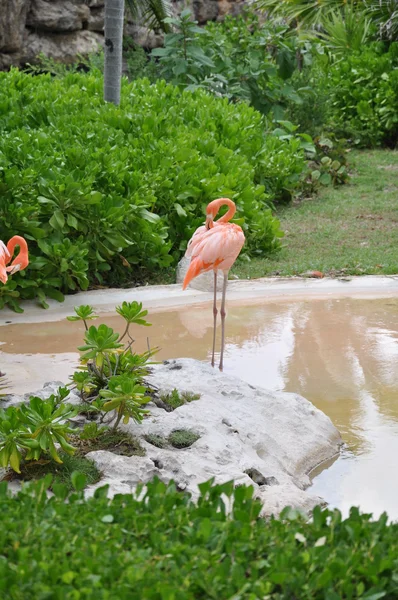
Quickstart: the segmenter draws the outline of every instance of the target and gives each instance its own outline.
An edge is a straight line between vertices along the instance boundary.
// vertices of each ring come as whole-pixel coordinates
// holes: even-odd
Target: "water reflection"
[[[345,455],[314,479],[314,491],[325,497],[330,503],[345,510],[352,504],[360,504],[362,509],[378,513],[386,508],[392,517],[398,518],[398,507],[395,500],[398,496],[398,480],[395,476],[395,458],[398,454],[398,299],[335,299],[300,301],[283,301],[268,300],[262,304],[243,306],[230,304],[228,313],[225,370],[250,382],[272,390],[283,390],[300,393],[329,415],[342,434],[348,446]],[[79,323],[62,322],[30,325],[12,325],[0,328],[3,356],[0,352],[0,370],[5,356],[11,380],[32,390],[32,380],[62,379],[77,357],[73,352],[81,342],[84,331]],[[148,335],[151,346],[160,346],[159,359],[187,356],[208,361],[212,340],[212,307],[202,306],[151,314],[152,328],[133,330],[138,350],[146,349]],[[18,373],[12,365],[10,353],[20,352],[33,353],[29,358],[30,379],[25,371]],[[63,352],[59,365],[59,375],[54,360],[46,373],[43,369],[43,354],[49,355]],[[103,320],[119,331],[122,326],[120,318],[112,316]],[[35,367],[36,358],[40,363]]]

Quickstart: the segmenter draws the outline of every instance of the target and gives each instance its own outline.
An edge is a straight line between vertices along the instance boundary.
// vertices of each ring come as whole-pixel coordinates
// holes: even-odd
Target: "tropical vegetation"
[[[3,600],[35,600],[39,598],[121,600],[197,600],[213,598],[286,600],[309,598],[316,600],[364,599],[371,600],[392,600],[398,593],[397,541],[398,524],[389,522],[385,514],[375,520],[353,508],[345,519],[339,511],[315,509],[310,518],[286,508],[278,519],[260,519],[261,503],[253,498],[253,489],[245,486],[234,487],[232,482],[217,486],[211,481],[200,485],[200,496],[196,504],[187,494],[177,490],[173,483],[166,484],[156,479],[134,493],[107,498],[107,487],[98,488],[91,498],[84,499],[85,476],[74,473],[72,479],[75,489],[71,494],[63,483],[54,484],[50,475],[43,480],[25,487],[13,497],[4,483],[0,483],[0,510],[3,518],[0,533],[0,593]],[[51,484],[53,494],[47,498],[46,490]]]
[[[20,299],[35,299],[44,307],[48,298],[62,299],[64,294],[94,286],[131,285],[167,278],[181,256],[194,229],[202,223],[206,203],[219,195],[232,197],[238,206],[237,218],[248,238],[241,261],[277,256],[283,234],[275,211],[294,200],[315,196],[324,186],[335,186],[349,181],[348,150],[353,147],[396,147],[398,136],[398,43],[393,40],[398,17],[393,2],[354,1],[259,0],[257,7],[268,15],[267,21],[250,12],[199,28],[189,11],[164,19],[164,45],[148,54],[125,39],[125,53],[131,82],[123,81],[121,107],[104,104],[102,95],[101,56],[85,64],[86,73],[48,61],[28,74],[14,70],[0,75],[0,238],[6,239],[16,231],[28,238],[31,260],[29,268],[0,289],[0,305],[20,310]]]

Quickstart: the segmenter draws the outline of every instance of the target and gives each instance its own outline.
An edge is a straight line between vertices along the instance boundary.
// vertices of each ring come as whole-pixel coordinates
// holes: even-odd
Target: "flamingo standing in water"
[[[225,340],[225,318],[226,314],[225,307],[226,293],[229,271],[239,254],[245,242],[245,236],[240,226],[229,222],[233,217],[236,211],[236,206],[232,200],[225,198],[220,198],[209,203],[206,210],[206,224],[198,228],[189,242],[185,256],[191,258],[191,261],[183,282],[183,291],[187,287],[190,281],[202,273],[214,270],[214,292],[213,313],[214,319],[213,330],[212,367],[214,365],[217,313],[217,274],[219,270],[223,272],[224,279],[223,284],[221,308],[221,348],[219,368],[222,372]],[[225,205],[229,207],[227,213],[216,221],[214,220],[220,208]]]
[[[28,246],[26,240],[20,236],[16,235],[11,238],[7,244],[7,247],[0,239],[0,281],[4,284],[6,284],[8,279],[8,275],[16,273],[17,271],[25,269],[29,263],[28,254]],[[12,260],[14,249],[19,245],[20,251],[9,266],[5,266]]]

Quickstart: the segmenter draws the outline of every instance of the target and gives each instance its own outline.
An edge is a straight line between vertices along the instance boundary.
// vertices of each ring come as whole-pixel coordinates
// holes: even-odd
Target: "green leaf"
[[[76,491],[81,491],[85,488],[87,483],[87,479],[85,474],[77,471],[73,471],[71,475],[71,481],[73,486]]]
[[[59,210],[55,210],[52,217],[49,219],[49,223],[51,227],[60,231],[62,231],[63,228],[65,224],[65,220],[63,215],[61,211]]]
[[[178,215],[182,217],[187,217],[187,214],[184,208],[178,203],[174,203],[174,206]]]

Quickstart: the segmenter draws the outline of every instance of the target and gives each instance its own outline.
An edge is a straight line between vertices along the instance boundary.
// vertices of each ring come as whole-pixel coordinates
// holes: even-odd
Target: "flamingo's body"
[[[206,225],[198,228],[189,242],[185,256],[189,257],[191,261],[183,282],[184,291],[192,279],[205,272],[214,270],[214,299],[213,312],[214,318],[212,366],[214,366],[216,323],[218,313],[216,304],[217,282],[217,271],[222,271],[224,275],[224,282],[222,295],[221,312],[222,336],[220,362],[219,369],[223,370],[223,358],[225,338],[225,298],[229,271],[239,254],[245,242],[245,237],[240,226],[228,222],[236,212],[235,203],[228,199],[222,198],[209,203],[206,213]],[[226,205],[230,208],[227,213],[214,223],[214,218],[222,205]]]
[[[3,284],[7,283],[8,275],[16,273],[17,271],[25,269],[29,263],[28,252],[28,246],[26,240],[20,236],[15,235],[11,238],[7,244],[7,246],[0,240],[0,280]],[[13,257],[14,251],[17,246],[21,249],[10,265],[6,267]]]

